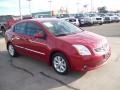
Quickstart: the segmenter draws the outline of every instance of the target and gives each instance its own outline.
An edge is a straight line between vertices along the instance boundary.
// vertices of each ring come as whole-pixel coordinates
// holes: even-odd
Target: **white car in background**
[[[120,20],[119,21],[119,16],[118,16],[113,13],[107,13],[106,16],[107,14],[110,18],[112,23],[113,22],[119,22]]]
[[[120,20],[120,13],[116,13],[116,14],[119,18],[119,22]]]
[[[104,19],[96,14],[97,13],[88,13],[86,14],[88,18],[89,21],[90,19],[91,24],[98,24],[102,25],[104,21]]]
[[[79,26],[79,24],[78,19],[73,16],[72,16],[68,14],[61,14],[59,18],[63,20],[67,21],[77,26]]]
[[[78,19],[79,23],[79,26],[87,25],[100,24],[100,25],[103,24],[103,18],[95,14],[87,13],[88,14],[84,13],[79,13],[78,15],[77,13],[75,17]]]
[[[98,13],[99,16],[103,18],[105,24],[106,23],[111,23],[112,22],[111,17],[107,15],[104,13]]]

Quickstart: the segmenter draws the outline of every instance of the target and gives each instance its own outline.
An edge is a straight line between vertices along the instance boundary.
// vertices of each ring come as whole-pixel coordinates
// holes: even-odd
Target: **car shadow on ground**
[[[6,88],[5,86],[12,88],[12,90],[16,90],[14,89],[21,90],[32,90],[38,88],[40,89],[38,90],[46,90],[54,88],[58,88],[65,87],[68,89],[75,90],[79,90],[81,89],[71,86],[70,84],[76,81],[81,78],[86,74],[84,73],[71,72],[67,75],[60,75],[55,72],[51,67],[44,63],[38,60],[32,59],[28,57],[19,55],[21,56],[19,56],[14,58],[11,58],[7,52],[8,51],[1,51],[0,54],[0,58],[4,61],[0,61],[3,62],[2,66],[9,66],[8,69],[6,67],[6,72],[4,76],[4,71],[5,70],[0,69],[0,73],[3,74],[3,76],[0,77],[1,80],[1,77],[4,82],[3,90]],[[12,81],[12,86],[9,80],[14,76],[15,76],[13,80]],[[23,79],[23,77],[27,77],[27,79]],[[16,83],[18,81],[18,77],[20,82]],[[11,74],[8,73],[12,72],[11,73]],[[0,82],[1,84],[3,83],[1,82]],[[13,69],[10,69],[11,68]],[[9,84],[11,85],[8,85]],[[33,89],[30,89],[31,88]]]

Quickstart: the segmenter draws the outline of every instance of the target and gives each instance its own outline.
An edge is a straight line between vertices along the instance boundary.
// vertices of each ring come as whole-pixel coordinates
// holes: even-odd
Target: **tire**
[[[8,45],[7,49],[8,47],[8,52],[10,56],[14,57],[18,56],[17,55],[16,51],[13,45],[12,44],[8,44]]]
[[[102,25],[104,23],[99,23],[99,25]]]
[[[55,53],[52,57],[52,66],[57,73],[63,75],[68,74],[69,70],[69,64],[67,59],[63,54],[59,53]]]
[[[116,23],[119,23],[119,21],[116,21]]]
[[[3,38],[5,35],[6,30],[3,28],[1,28]]]
[[[80,20],[78,20],[79,24],[79,28],[80,27],[82,26]]]

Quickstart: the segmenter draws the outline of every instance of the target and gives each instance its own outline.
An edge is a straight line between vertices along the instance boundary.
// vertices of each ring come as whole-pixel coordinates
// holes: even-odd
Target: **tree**
[[[101,7],[98,7],[98,12],[101,13],[107,13],[108,11],[105,6]]]

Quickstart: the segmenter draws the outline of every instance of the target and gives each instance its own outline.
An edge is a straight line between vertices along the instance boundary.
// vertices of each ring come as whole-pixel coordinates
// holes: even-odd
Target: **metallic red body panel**
[[[50,64],[50,58],[52,53],[55,52],[60,52],[64,54],[67,58],[71,68],[71,70],[76,71],[87,71],[93,69],[94,69],[99,66],[106,62],[108,58],[109,58],[111,53],[110,48],[109,47],[109,51],[104,55],[100,55],[95,53],[94,50],[102,41],[103,40],[105,40],[105,37],[89,32],[85,31],[82,32],[77,34],[65,36],[59,37],[57,37],[53,35],[48,31],[46,27],[43,26],[41,22],[49,20],[49,19],[46,20],[42,19],[41,21],[36,19],[32,19],[34,20],[25,20],[20,22],[35,22],[42,27],[44,31],[45,31],[47,35],[47,40],[37,39],[33,37],[17,34],[12,31],[13,29],[7,31],[5,36],[6,42],[6,43],[11,42],[15,47],[17,51],[18,52],[32,57],[35,58],[42,60],[49,64]],[[85,56],[79,55],[75,48],[71,45],[75,45],[73,44],[79,44],[84,45],[90,50],[91,54],[90,56]],[[54,19],[53,20],[54,22]]]

